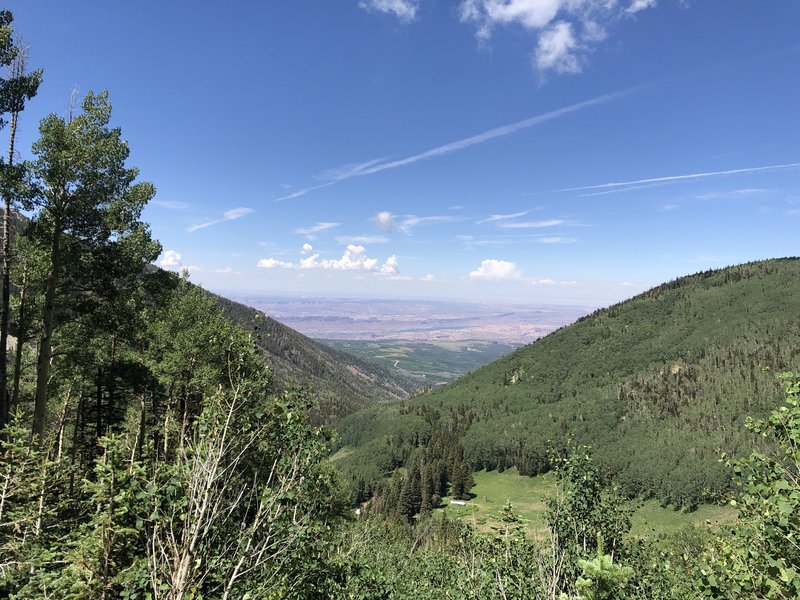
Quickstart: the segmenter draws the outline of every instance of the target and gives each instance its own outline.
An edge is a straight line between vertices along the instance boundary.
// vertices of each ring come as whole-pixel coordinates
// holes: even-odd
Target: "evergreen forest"
[[[27,50],[15,40],[13,14],[0,10],[0,122],[10,150],[0,161],[3,226],[2,312],[0,316],[0,597],[16,599],[442,599],[587,599],[800,598],[800,322],[800,259],[767,260],[686,276],[594,313],[443,387],[417,394],[415,381],[307,339],[258,312],[207,292],[181,276],[152,266],[162,249],[141,216],[156,189],[130,162],[131,150],[113,117],[110,93],[101,90],[73,99],[65,115],[53,113],[38,124],[38,140],[22,153],[15,145],[18,124],[47,74],[27,64]],[[524,477],[551,473],[557,490],[543,508],[546,533],[533,536],[511,502],[502,505],[489,531],[443,513],[445,504],[474,501],[475,471],[504,471],[513,467]],[[723,527],[698,526],[655,536],[631,535],[632,503],[652,497],[674,510],[691,512],[703,503],[731,504],[739,516]]]

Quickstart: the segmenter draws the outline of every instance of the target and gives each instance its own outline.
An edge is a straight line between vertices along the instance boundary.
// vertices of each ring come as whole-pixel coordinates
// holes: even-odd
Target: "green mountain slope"
[[[737,454],[749,449],[754,442],[743,428],[747,416],[762,416],[783,397],[773,371],[794,368],[800,363],[800,260],[792,258],[756,262],[693,275],[664,284],[625,302],[600,310],[452,383],[401,405],[375,408],[352,415],[338,424],[339,443],[350,452],[338,463],[354,477],[373,477],[397,464],[403,445],[425,443],[431,431],[431,417],[421,417],[433,408],[444,418],[457,413],[473,421],[462,441],[465,453],[476,469],[502,469],[514,465],[524,474],[536,474],[549,469],[548,450],[575,444],[592,444],[596,459],[629,495],[654,496],[683,507],[720,496],[729,486],[729,474],[718,461],[720,453]]]
[[[274,387],[282,390],[297,385],[309,390],[314,401],[313,418],[319,422],[329,422],[373,404],[403,399],[420,387],[419,381],[375,363],[361,359],[317,342],[278,322],[255,309],[222,297],[216,296],[218,304],[228,318],[245,329],[255,333],[258,346],[264,351],[266,359],[274,375]]]

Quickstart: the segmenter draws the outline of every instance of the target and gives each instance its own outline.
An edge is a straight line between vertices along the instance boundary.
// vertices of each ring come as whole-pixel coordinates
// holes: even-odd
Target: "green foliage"
[[[222,297],[213,296],[224,313],[231,321],[253,334],[255,342],[262,350],[274,375],[273,390],[279,392],[295,387],[306,388],[313,402],[310,413],[313,422],[320,424],[333,422],[360,409],[390,400],[398,400],[406,398],[420,387],[419,381],[377,363],[359,358],[310,339],[254,309]]]
[[[408,340],[371,340],[319,339],[321,343],[368,361],[377,362],[395,373],[399,372],[417,381],[417,386],[421,389],[429,389],[434,386],[450,382],[458,377],[498,359],[515,350],[516,346],[501,343],[477,340],[430,341]]]
[[[726,496],[731,488],[731,474],[717,459],[720,452],[742,456],[751,450],[753,436],[745,427],[746,415],[763,416],[780,401],[781,391],[768,369],[796,365],[800,360],[800,332],[796,317],[800,312],[800,259],[778,259],[745,264],[681,278],[607,309],[600,310],[446,386],[407,401],[408,407],[426,407],[442,414],[468,408],[474,418],[462,441],[466,459],[478,470],[517,467],[521,474],[534,475],[550,470],[549,447],[566,448],[569,441],[593,446],[595,459],[602,472],[615,478],[624,495],[654,498],[685,511]],[[417,418],[412,410],[403,415],[398,406],[383,406],[349,416],[336,424],[341,444],[351,450],[348,462],[366,464],[379,441],[389,438],[392,431],[413,427]]]
[[[740,514],[740,525],[733,529],[730,536],[720,537],[705,554],[706,565],[702,572],[707,594],[712,597],[765,598],[798,598],[800,592],[800,373],[785,373],[781,376],[785,385],[786,403],[772,412],[767,419],[748,421],[749,428],[769,442],[764,451],[754,451],[746,458],[732,463],[739,488],[737,504]]]
[[[604,553],[602,533],[597,535],[597,556],[591,560],[579,559],[576,565],[584,572],[576,581],[576,587],[581,596],[587,600],[615,600],[624,598],[623,589],[627,580],[633,576],[634,572],[630,566],[622,566],[614,562],[613,556]]]

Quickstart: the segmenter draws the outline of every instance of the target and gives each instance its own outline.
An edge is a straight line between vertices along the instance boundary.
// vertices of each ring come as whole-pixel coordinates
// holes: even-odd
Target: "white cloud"
[[[234,270],[230,267],[224,267],[222,268],[218,268],[213,270],[214,273],[223,274],[230,274],[234,273]]]
[[[380,272],[384,274],[394,275],[398,273],[398,260],[396,255],[391,255],[381,267]]]
[[[633,0],[626,8],[622,8],[617,0],[462,0],[460,7],[460,21],[476,26],[476,37],[481,44],[488,43],[497,27],[518,26],[536,36],[536,48],[533,54],[532,64],[542,74],[552,70],[558,73],[579,73],[588,55],[596,45],[609,37],[605,25],[612,23],[626,14],[631,14],[655,6],[655,0]]]
[[[381,211],[375,215],[374,219],[379,228],[383,229],[385,231],[389,232],[395,229],[396,225],[394,216],[391,212],[387,211]]]
[[[173,250],[167,250],[163,252],[161,259],[157,262],[159,266],[165,269],[175,271],[185,271],[192,272],[201,271],[202,269],[195,265],[187,265],[183,263],[181,254]]]
[[[319,185],[307,187],[287,195],[274,199],[275,202],[296,198],[317,190],[333,185],[350,178],[364,176],[409,165],[414,163],[454,152],[498,138],[504,137],[525,129],[556,119],[560,117],[592,106],[606,103],[626,95],[637,88],[633,87],[621,91],[596,97],[591,99],[566,106],[513,123],[497,127],[469,137],[435,147],[408,157],[389,161],[379,162],[370,166],[354,170],[351,168],[348,174],[342,174],[337,178]]]
[[[318,267],[318,260],[320,254],[316,253],[300,261],[297,266],[298,269],[313,269]]]
[[[258,261],[257,266],[265,269],[279,268],[305,270],[315,269],[339,271],[358,271],[371,272],[384,275],[395,275],[399,274],[398,260],[396,255],[392,255],[381,265],[377,259],[368,257],[365,246],[349,244],[340,259],[320,259],[320,254],[316,253],[302,259],[296,264],[279,260],[274,258],[265,258]]]
[[[555,219],[545,220],[529,222],[519,222],[501,223],[499,227],[511,229],[542,228],[545,228],[560,225],[565,223],[563,220]]]
[[[544,278],[540,279],[536,279],[531,282],[538,285],[555,285],[556,283],[557,282],[552,279],[548,278]]]
[[[388,238],[376,235],[363,235],[359,236],[337,236],[336,241],[341,244],[345,245],[354,244],[375,244],[388,243]]]
[[[633,14],[645,9],[653,7],[656,5],[656,0],[633,0],[629,6],[626,10],[627,13]]]
[[[507,214],[493,214],[483,219],[476,222],[476,224],[483,224],[489,222],[493,222],[502,220],[506,220],[516,218],[527,215],[529,211],[523,211],[515,213]]]
[[[160,200],[156,199],[151,201],[151,204],[172,210],[182,210],[188,208],[188,203],[180,201],[166,200]]]
[[[280,261],[276,259],[272,258],[262,259],[257,262],[257,267],[262,268],[268,269],[277,268],[291,268],[293,267],[292,263]]]
[[[202,229],[221,223],[225,221],[238,219],[254,212],[254,209],[243,207],[238,207],[224,212],[223,214],[223,218],[192,225],[185,230],[190,233]]]
[[[546,244],[566,244],[573,243],[577,240],[571,237],[553,236],[549,236],[538,239],[539,243]]]
[[[358,175],[368,168],[385,160],[385,156],[360,163],[351,163],[323,171],[316,178],[323,181],[336,181],[353,177]]]
[[[359,4],[360,8],[370,11],[392,14],[404,22],[412,22],[416,17],[417,11],[420,3],[416,0],[362,0]]]
[[[304,254],[308,254],[313,251],[313,247],[311,244],[305,243],[304,243],[302,247],[301,254],[306,255]]]
[[[419,278],[420,281],[427,282],[433,282],[436,280],[434,275],[432,274],[427,274],[424,276]]]
[[[398,229],[406,234],[410,234],[414,228],[420,225],[425,225],[448,222],[452,222],[461,220],[460,218],[446,215],[421,217],[414,215],[407,215],[397,226]]]
[[[346,250],[341,258],[337,260],[324,260],[319,263],[320,268],[332,270],[358,271],[362,270],[367,271],[377,270],[378,266],[378,260],[376,259],[367,257],[366,252],[366,247],[352,244],[347,246]]]
[[[232,220],[237,219],[252,213],[254,209],[243,207],[239,207],[226,211],[223,215],[225,220]]]
[[[534,64],[539,71],[553,70],[558,73],[580,73],[582,69],[581,60],[576,52],[580,47],[573,33],[572,25],[564,21],[558,21],[540,35],[533,58]]]
[[[511,279],[519,277],[519,272],[515,263],[510,261],[491,259],[487,259],[482,261],[480,266],[474,271],[470,272],[469,276],[473,279],[486,280],[494,280]]]
[[[182,265],[181,258],[182,258],[181,254],[176,251],[172,250],[167,250],[163,252],[162,259],[157,263],[163,268],[168,268],[179,267]]]
[[[640,186],[643,184],[657,184],[731,175],[780,170],[795,169],[800,168],[800,163],[789,163],[783,164],[718,171],[666,176],[619,182],[612,182],[586,186],[558,189],[553,192],[561,192],[595,190],[603,189],[610,191],[600,193],[609,193],[612,191],[624,191],[635,188],[630,186]]]
[[[319,222],[314,225],[304,228],[298,228],[293,231],[296,233],[305,235],[308,239],[312,240],[316,239],[316,233],[328,230],[340,226],[340,223],[328,222]]]

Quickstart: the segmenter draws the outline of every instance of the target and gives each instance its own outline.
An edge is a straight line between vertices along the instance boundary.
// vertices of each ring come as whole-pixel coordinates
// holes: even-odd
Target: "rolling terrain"
[[[375,478],[413,455],[415,447],[429,443],[433,423],[458,417],[470,424],[461,441],[466,458],[480,471],[516,467],[523,475],[535,475],[550,470],[549,453],[582,444],[592,445],[596,461],[628,496],[642,496],[690,509],[702,502],[720,499],[730,488],[729,473],[719,461],[720,454],[735,455],[749,451],[756,442],[743,425],[749,416],[761,417],[782,400],[781,387],[773,373],[797,367],[800,360],[800,260],[791,258],[755,262],[680,278],[652,289],[632,299],[598,311],[451,383],[401,404],[375,407],[351,415],[337,425],[339,447],[347,451],[337,463],[353,480]]]
[[[516,346],[480,340],[448,341],[381,340],[342,340],[318,339],[319,342],[363,359],[381,364],[393,371],[418,380],[420,385],[427,388],[450,382],[458,377],[497,359],[515,350]]]
[[[257,344],[263,351],[274,376],[273,384],[276,390],[283,390],[293,386],[299,386],[310,391],[314,404],[311,417],[318,422],[330,422],[370,405],[404,399],[421,387],[419,380],[371,361],[367,361],[317,342],[254,309],[223,297],[215,296],[220,307],[228,318],[248,331],[254,332]]]

